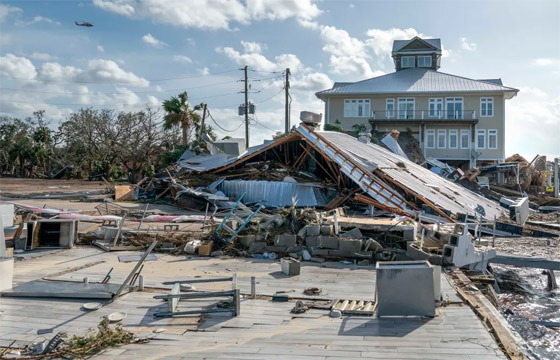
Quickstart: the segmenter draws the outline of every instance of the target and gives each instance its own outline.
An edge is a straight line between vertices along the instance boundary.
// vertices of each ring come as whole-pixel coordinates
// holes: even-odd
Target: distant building
[[[387,132],[395,128],[402,133],[409,131],[419,142],[425,157],[432,157],[457,166],[470,167],[477,165],[503,161],[505,157],[505,100],[513,98],[520,90],[502,85],[501,79],[471,79],[438,71],[441,62],[442,52],[440,39],[423,39],[416,37],[409,40],[394,40],[392,55],[396,71],[392,73],[356,82],[338,82],[330,89],[317,92],[316,96],[325,102],[325,124],[340,124],[345,131],[353,131],[352,126],[364,124],[373,132]]]

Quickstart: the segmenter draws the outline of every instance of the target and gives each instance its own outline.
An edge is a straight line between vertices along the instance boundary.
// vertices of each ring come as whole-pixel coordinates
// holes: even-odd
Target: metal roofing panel
[[[424,197],[429,201],[441,208],[449,211],[455,214],[460,213],[477,214],[483,213],[486,218],[491,219],[495,216],[500,217],[504,210],[495,202],[485,198],[463,187],[443,178],[427,169],[395,154],[384,148],[373,144],[366,144],[347,134],[335,132],[315,132],[324,138],[340,151],[351,157],[361,166],[369,171],[376,169],[389,177],[402,186]],[[297,129],[302,135],[307,136],[308,131]]]
[[[326,90],[317,93],[317,95],[358,94],[397,93],[416,93],[453,92],[494,92],[519,91],[515,89],[487,81],[481,81],[444,73],[429,69],[421,68],[411,68],[402,70],[381,76]]]

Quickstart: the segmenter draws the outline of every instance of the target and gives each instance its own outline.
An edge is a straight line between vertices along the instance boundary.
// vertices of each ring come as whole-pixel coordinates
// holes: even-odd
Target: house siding
[[[475,111],[474,119],[478,119],[477,125],[472,125],[471,138],[471,147],[476,148],[476,129],[486,129],[486,149],[476,149],[477,152],[481,153],[478,160],[503,160],[505,156],[505,99],[503,94],[489,94],[481,93],[464,95],[454,93],[452,94],[415,95],[405,94],[391,94],[370,96],[364,95],[357,96],[347,95],[331,95],[325,100],[327,117],[326,122],[334,125],[337,119],[345,131],[353,131],[352,126],[358,124],[365,124],[368,129],[373,130],[368,120],[373,117],[358,117],[344,118],[344,99],[369,99],[371,104],[371,110],[376,119],[386,119],[386,98],[395,99],[395,113],[394,122],[377,126],[377,131],[388,131],[392,129],[403,131],[412,130],[413,134],[419,137],[420,125],[416,124],[407,124],[397,120],[398,98],[415,98],[415,118],[420,119],[422,115],[420,111],[424,110],[424,119],[430,119],[428,115],[429,103],[429,98],[443,98],[445,111],[445,97],[463,97],[463,107],[466,112],[465,119],[469,119],[473,117],[470,111]],[[469,149],[448,149],[448,131],[446,149],[425,149],[426,156],[442,159],[469,159]],[[480,117],[480,101],[481,97],[492,97],[494,112],[492,117]],[[449,121],[449,124],[426,124],[425,129],[441,129],[457,129],[460,136],[460,129],[470,129],[469,125],[454,123],[452,119],[448,120],[443,121]],[[488,132],[487,131],[495,128],[498,132],[498,149],[488,149]],[[424,140],[421,145],[424,147]]]

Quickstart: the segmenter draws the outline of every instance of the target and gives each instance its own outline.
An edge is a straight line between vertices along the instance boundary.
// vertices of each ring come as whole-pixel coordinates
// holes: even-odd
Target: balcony
[[[447,110],[400,110],[388,111],[385,110],[381,111],[372,111],[372,115],[368,122],[375,124],[382,124],[403,122],[412,124],[433,123],[449,123],[474,124],[478,123],[477,114],[475,110],[445,111]]]

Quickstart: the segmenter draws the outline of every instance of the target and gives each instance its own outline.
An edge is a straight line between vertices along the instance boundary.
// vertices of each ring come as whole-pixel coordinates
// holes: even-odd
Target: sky
[[[110,108],[120,111],[140,111],[147,106],[159,107],[162,101],[186,90],[192,103],[207,102],[212,117],[210,123],[220,136],[244,137],[243,118],[238,116],[237,106],[243,102],[243,66],[249,66],[250,100],[256,104],[256,113],[250,127],[252,146],[284,129],[284,70],[290,67],[291,125],[299,123],[299,111],[324,112],[324,106],[314,93],[331,87],[334,81],[358,81],[392,72],[394,68],[390,55],[393,40],[420,37],[441,38],[444,50],[440,71],[474,79],[501,78],[504,85],[520,89],[519,95],[506,102],[506,156],[517,152],[529,158],[537,154],[560,156],[560,0],[441,1],[215,0],[148,0],[38,1],[32,0],[0,1],[0,114],[23,118],[44,109],[54,128],[72,112],[85,107]],[[93,27],[76,27],[75,22],[91,22]]]

